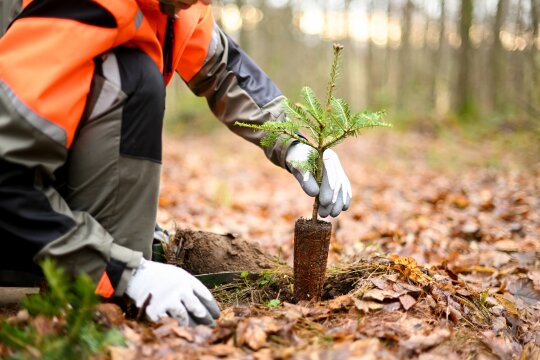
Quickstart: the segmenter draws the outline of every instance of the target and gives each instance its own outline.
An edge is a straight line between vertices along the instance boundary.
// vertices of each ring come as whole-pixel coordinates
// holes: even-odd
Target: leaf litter
[[[239,142],[230,148],[230,135],[211,138],[166,139],[160,206],[158,221],[170,230],[173,226],[223,233],[235,233],[257,242],[270,254],[277,256],[285,265],[264,271],[257,280],[246,278],[212,289],[223,310],[215,328],[200,326],[185,329],[169,318],[153,324],[118,315],[119,309],[110,304],[99,308],[101,323],[120,327],[127,341],[127,347],[110,347],[110,359],[360,359],[540,359],[540,172],[538,166],[529,171],[516,166],[513,158],[494,169],[483,167],[482,156],[486,150],[466,144],[454,154],[463,163],[458,172],[431,166],[423,155],[439,143],[435,140],[412,134],[362,136],[362,141],[345,144],[338,149],[356,194],[350,209],[333,221],[334,229],[323,299],[316,303],[294,303],[292,277],[292,225],[295,219],[310,213],[312,205],[288,173],[276,169],[248,144]],[[236,155],[242,153],[242,162]]]

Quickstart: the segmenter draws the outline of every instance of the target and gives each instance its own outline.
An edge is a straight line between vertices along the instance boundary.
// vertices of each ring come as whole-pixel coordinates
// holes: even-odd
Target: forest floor
[[[336,149],[352,183],[353,199],[350,209],[332,221],[334,226],[329,262],[330,270],[325,292],[327,300],[315,305],[290,305],[286,286],[244,302],[241,295],[227,297],[219,327],[211,333],[161,332],[199,355],[256,358],[326,358],[404,358],[419,357],[423,359],[498,358],[538,358],[540,354],[540,165],[540,148],[518,147],[500,140],[474,141],[451,135],[437,138],[421,134],[376,130],[344,143]],[[292,264],[294,222],[297,218],[310,216],[312,200],[304,194],[292,176],[269,163],[257,148],[228,134],[218,134],[210,138],[166,139],[159,219],[169,229],[176,227],[224,233],[234,233],[258,243],[283,262]],[[269,279],[281,284],[280,273]],[[254,290],[258,284],[246,284],[247,290]],[[237,284],[236,294],[242,294],[242,284]]]
[[[500,141],[470,141],[458,136],[435,137],[420,134],[383,130],[372,130],[335,148],[352,183],[353,199],[350,209],[334,220],[328,273],[323,302],[292,304],[289,270],[280,268],[266,272],[262,281],[244,280],[213,290],[223,310],[217,327],[180,328],[173,320],[151,325],[133,321],[121,322],[122,330],[128,341],[128,347],[111,347],[112,359],[211,359],[215,358],[264,359],[540,359],[540,148],[511,146]],[[208,136],[165,137],[163,173],[158,222],[172,231],[176,228],[235,234],[260,244],[267,252],[286,264],[292,265],[294,221],[311,215],[312,199],[306,196],[291,175],[268,162],[260,149],[228,133],[218,133]]]

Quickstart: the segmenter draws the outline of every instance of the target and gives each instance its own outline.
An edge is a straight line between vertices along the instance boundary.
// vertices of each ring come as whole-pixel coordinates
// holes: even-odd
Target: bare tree
[[[438,34],[438,45],[433,54],[432,61],[431,82],[430,87],[431,101],[431,105],[434,110],[437,105],[438,91],[443,75],[441,69],[443,54],[445,50],[446,17],[446,0],[440,0],[440,7],[441,9],[439,17]]]
[[[391,46],[390,35],[391,34],[387,33],[387,40],[385,49],[384,62],[384,72],[383,76],[384,76],[383,82],[388,90],[392,88],[390,84],[391,78],[390,73],[391,75],[392,59],[392,53]],[[386,14],[389,25],[392,18],[393,10],[393,0],[387,0],[387,5]]]
[[[540,110],[540,70],[539,61],[540,63],[539,50],[540,50],[537,46],[537,41],[540,34],[539,24],[540,22],[540,0],[530,0],[530,13],[531,19],[530,19],[532,31],[532,40],[530,45],[529,43],[529,52],[528,56],[529,60],[531,75],[531,84],[529,94],[529,101],[539,114]]]
[[[470,36],[470,31],[473,19],[473,0],[461,0],[460,21],[460,31],[461,43],[458,60],[458,83],[456,87],[455,99],[455,105],[456,109],[459,114],[468,114],[473,110],[474,104],[473,92],[471,86],[470,78],[471,72],[471,66],[472,46]]]
[[[501,110],[504,103],[505,93],[505,85],[506,81],[504,68],[506,63],[505,58],[505,52],[503,48],[500,35],[503,27],[504,21],[508,6],[508,0],[498,0],[497,9],[492,30],[494,38],[490,57],[491,61],[490,68],[491,72],[490,91],[490,99],[491,107],[496,110]]]
[[[375,70],[376,63],[374,59],[374,46],[373,41],[371,37],[372,33],[371,24],[370,26],[370,36],[368,40],[367,56],[366,65],[367,70],[366,79],[366,98],[368,106],[371,106],[375,103],[376,85],[375,75],[376,69]],[[370,20],[370,25],[372,19],[374,15],[375,5],[375,0],[371,0],[369,3],[368,13],[368,17]]]
[[[410,75],[409,77],[410,70],[410,39],[412,24],[412,18],[414,7],[413,0],[407,0],[403,8],[402,17],[403,24],[402,22],[401,46],[399,54],[399,69],[397,89],[397,103],[399,109],[403,109],[407,101],[407,97]]]

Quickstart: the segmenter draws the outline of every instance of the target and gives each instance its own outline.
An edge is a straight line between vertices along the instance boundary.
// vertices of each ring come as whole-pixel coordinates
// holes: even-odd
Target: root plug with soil
[[[288,161],[289,165],[299,170],[304,174],[308,172],[313,175],[320,189],[323,182],[324,169],[323,158],[325,151],[342,142],[348,137],[358,135],[362,129],[379,126],[391,126],[382,120],[383,115],[380,111],[375,113],[365,112],[351,113],[349,105],[345,100],[334,97],[334,91],[339,68],[339,62],[343,48],[342,44],[333,44],[333,59],[326,94],[326,101],[324,107],[311,88],[305,86],[301,92],[304,100],[304,104],[295,103],[288,99],[283,100],[283,106],[287,114],[287,119],[283,121],[268,121],[261,125],[239,122],[235,125],[251,128],[258,131],[264,131],[266,135],[261,142],[262,147],[273,146],[277,141],[284,142],[294,140],[293,144],[304,144],[311,148],[307,161]],[[294,245],[294,261],[295,299],[299,301],[320,299],[324,280],[329,248],[331,229],[331,223],[318,220],[319,206],[319,197],[315,196],[312,220],[300,219],[296,222]],[[343,202],[348,201],[347,195],[341,192],[332,196],[335,203],[337,196],[343,196]]]
[[[294,246],[294,260],[295,300],[308,300],[320,298],[324,281],[328,256],[332,226],[331,223],[319,220],[315,224],[312,220],[304,219],[298,219],[295,225]]]

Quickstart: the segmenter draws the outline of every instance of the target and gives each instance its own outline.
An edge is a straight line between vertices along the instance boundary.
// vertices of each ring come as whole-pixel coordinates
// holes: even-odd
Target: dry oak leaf
[[[136,349],[132,348],[125,347],[119,346],[109,346],[108,348],[111,360],[135,360],[137,357],[137,353]]]
[[[231,356],[237,353],[238,349],[230,345],[226,344],[217,344],[209,347],[208,349],[210,353],[211,354],[218,357],[224,357]]]
[[[536,346],[536,345],[532,343],[527,343],[529,344],[526,344],[523,350],[519,359],[533,359],[537,360],[540,359],[540,346]]]
[[[497,336],[493,331],[488,331],[483,333],[484,337],[483,341],[491,350],[493,354],[497,356],[501,359],[512,359],[514,354],[519,353],[520,349],[520,345],[505,335],[501,335]]]
[[[253,350],[258,350],[265,346],[267,341],[267,337],[269,333],[277,332],[280,328],[275,319],[268,316],[257,318],[248,318],[240,321],[237,328],[237,346],[241,346],[246,345]]]
[[[160,326],[158,327],[154,330],[154,335],[159,338],[167,337],[173,335],[173,336],[177,335],[174,330],[180,327],[177,320],[171,317],[166,317],[161,319],[160,320],[158,324]]]
[[[400,345],[404,347],[409,350],[413,350],[419,352],[424,350],[435,346],[440,344],[450,338],[451,333],[448,329],[444,328],[436,328],[427,335],[418,334],[414,334],[406,340],[399,340]]]
[[[419,284],[424,285],[430,282],[430,278],[425,274],[421,270],[418,266],[416,260],[411,257],[396,255],[398,254],[389,254],[388,257],[391,260],[397,265],[402,265],[395,268],[404,274],[404,276]]]
[[[399,300],[401,304],[405,310],[409,310],[410,308],[416,304],[416,300],[410,295],[406,294],[399,297]]]
[[[365,301],[357,299],[354,299],[355,307],[359,310],[365,313],[367,313],[371,310],[379,310],[383,308],[383,304],[375,302],[369,301]]]
[[[388,357],[381,357],[379,353],[382,349],[382,345],[379,339],[375,338],[367,338],[369,339],[358,340],[351,343],[347,342],[336,345],[324,355],[328,355],[323,358],[343,359],[368,360],[376,360]]]
[[[401,304],[399,301],[395,301],[393,302],[383,304],[383,308],[382,310],[386,312],[395,312],[401,309]]]
[[[290,321],[295,321],[301,318],[306,316],[310,313],[310,309],[307,307],[302,306],[285,302],[284,301],[283,306],[284,311],[282,313],[284,317]]]
[[[398,292],[391,290],[370,289],[372,290],[368,290],[363,296],[363,299],[372,300],[383,301],[386,299],[396,299],[405,294],[407,292]]]
[[[468,207],[470,203],[469,199],[465,196],[461,194],[452,194],[448,196],[448,200],[450,204],[460,209],[464,209]]]
[[[142,336],[130,327],[126,326],[123,326],[122,331],[122,333],[125,338],[128,342],[128,344],[139,345],[142,341]]]
[[[499,304],[503,306],[506,311],[512,315],[519,316],[519,312],[515,304],[511,301],[505,298],[503,295],[499,294],[494,294],[495,297],[499,303]]]
[[[376,278],[371,280],[372,284],[381,290],[385,290],[389,288],[392,284],[391,282],[386,279],[382,278]]]
[[[111,303],[101,303],[96,306],[94,318],[99,324],[107,326],[117,326],[122,324],[125,320],[124,315],[122,309],[118,305]]]
[[[528,274],[528,278],[532,280],[535,289],[540,290],[540,270],[530,270]]]
[[[505,318],[501,316],[499,316],[492,320],[492,324],[493,330],[495,333],[495,334],[499,334],[499,332],[507,328],[507,322]]]
[[[336,298],[332,299],[328,301],[328,308],[332,311],[340,310],[343,309],[347,308],[353,304],[353,300],[351,296],[349,295],[343,295]]]
[[[508,285],[508,290],[514,297],[523,301],[527,305],[534,305],[540,301],[540,290],[535,289],[531,280],[523,278],[509,284]]]

